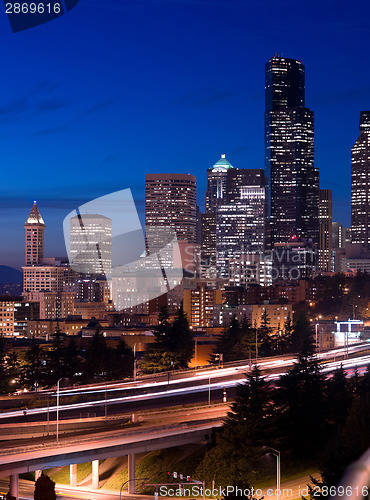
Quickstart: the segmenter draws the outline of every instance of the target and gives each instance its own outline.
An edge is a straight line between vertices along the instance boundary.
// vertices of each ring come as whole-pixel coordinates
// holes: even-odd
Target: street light
[[[277,500],[280,500],[281,494],[280,487],[281,479],[280,460],[280,451],[274,449],[274,448],[267,446],[269,447],[264,446],[263,448],[267,448],[272,451],[267,452],[271,454],[272,454],[276,457],[277,461],[277,478],[276,482],[277,486]]]
[[[63,379],[67,380],[69,379],[65,377],[61,377],[63,378],[58,379],[57,384],[57,403],[56,422],[56,438],[57,444],[59,441],[59,387],[60,381],[65,380]]]
[[[105,419],[105,424],[107,421],[107,382],[105,378],[101,376],[97,376],[99,377],[94,377],[94,379],[101,378],[103,381],[105,385],[105,413],[104,411]]]
[[[123,483],[120,489],[120,500],[122,500],[122,491],[125,485],[132,481],[146,481],[150,479],[148,478],[137,478],[133,479],[130,479]]]

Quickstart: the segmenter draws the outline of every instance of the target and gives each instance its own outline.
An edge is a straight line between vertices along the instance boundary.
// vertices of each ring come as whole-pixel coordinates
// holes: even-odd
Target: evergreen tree
[[[193,334],[189,327],[187,316],[183,308],[183,304],[182,301],[177,313],[177,314],[173,322],[168,336],[165,337],[164,346],[165,344],[165,350],[173,354],[173,358],[175,368],[187,368],[189,363],[193,357],[194,353],[194,347]]]
[[[255,334],[250,324],[245,318],[241,325],[234,315],[229,326],[225,327],[221,336],[218,341],[213,353],[222,354],[224,362],[239,360],[248,358],[250,354],[255,356]]]
[[[181,303],[176,316],[172,324],[168,320],[168,315],[167,311],[163,309],[158,318],[158,323],[155,329],[156,341],[148,347],[147,352],[141,364],[141,369],[146,373],[153,373],[163,371],[168,371],[172,369],[187,368],[190,361],[194,354],[194,346],[193,335],[190,329],[186,314]]]
[[[291,314],[289,313],[285,321],[284,322],[284,326],[279,340],[278,351],[279,354],[285,354],[291,351],[292,338],[294,329]]]
[[[42,474],[37,480],[35,484],[34,496],[34,500],[56,500],[55,486],[55,482],[50,479],[48,475]]]
[[[78,347],[75,338],[71,337],[68,344],[65,349],[64,354],[64,373],[67,378],[73,383],[77,382],[81,377],[80,373],[82,372],[82,359],[79,347]]]
[[[291,352],[298,352],[304,354],[308,356],[314,354],[314,333],[310,322],[307,317],[306,313],[302,312],[299,316],[296,321],[291,335]]]
[[[128,345],[124,339],[121,339],[114,350],[113,349],[111,353],[110,374],[110,378],[116,380],[121,379],[132,376],[134,363],[135,362],[133,350]]]
[[[333,377],[327,382],[326,418],[329,426],[329,432],[331,432],[337,428],[337,426],[341,426],[345,421],[353,402],[353,395],[350,384],[346,378],[346,374],[341,365],[334,373]]]
[[[298,357],[298,362],[284,375],[280,378],[274,400],[280,414],[280,427],[287,438],[286,447],[292,450],[295,457],[314,457],[325,438],[325,428],[324,424],[325,412],[325,378],[321,372],[316,358],[310,352],[310,344],[305,342],[302,351]]]
[[[246,382],[237,386],[235,402],[231,406],[231,412],[229,412],[224,426],[231,426],[232,429],[236,424],[243,424],[246,428],[251,444],[255,446],[262,446],[267,442],[271,442],[277,438],[277,434],[274,422],[275,414],[272,401],[272,390],[268,382],[261,376],[261,372],[258,366],[254,365],[251,373],[246,375]]]
[[[88,380],[92,380],[95,376],[99,376],[106,378],[109,371],[109,362],[110,364],[109,355],[110,353],[103,334],[98,327],[86,352],[86,361],[83,372],[83,377]]]
[[[52,340],[52,347],[48,354],[47,359],[47,363],[49,374],[49,386],[55,385],[58,379],[59,379],[65,375],[63,354],[64,356],[63,347],[63,335],[60,329],[59,321],[57,323],[56,328]]]
[[[46,353],[34,339],[32,339],[31,345],[25,354],[25,363],[21,370],[21,377],[22,385],[31,390],[34,390],[41,386],[45,386],[49,385],[48,380],[48,375],[46,371]]]
[[[260,327],[258,329],[258,339],[260,346],[259,352],[260,356],[267,356],[271,355],[273,350],[272,346],[274,342],[273,338],[271,336],[271,332],[272,330],[270,326],[270,319],[266,310],[264,310],[261,319]]]

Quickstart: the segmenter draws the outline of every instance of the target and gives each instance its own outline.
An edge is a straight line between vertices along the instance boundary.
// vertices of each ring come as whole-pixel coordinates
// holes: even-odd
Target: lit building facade
[[[318,268],[320,271],[329,272],[332,270],[332,241],[333,237],[332,232],[332,191],[328,189],[320,189],[319,214],[319,243],[318,264]]]
[[[217,207],[224,202],[227,194],[227,178],[228,172],[234,169],[234,168],[226,158],[224,153],[222,154],[220,159],[212,167],[207,170],[207,187],[205,197],[205,213],[215,212]]]
[[[196,183],[196,177],[189,174],[146,174],[145,199],[145,226],[147,242],[147,249],[150,254],[159,252],[164,246],[172,240],[172,236],[176,234],[178,240],[187,240],[188,244],[196,244],[197,222]]]
[[[353,243],[360,243],[364,246],[366,250],[370,249],[370,153],[370,111],[362,111],[360,117],[360,134],[351,151],[351,231]]]
[[[112,265],[111,249],[112,247],[112,220],[104,216],[97,214],[83,214],[70,218],[70,255],[71,265],[74,270],[89,275],[100,275],[104,274],[108,275],[111,273]]]
[[[217,269],[219,277],[229,279],[229,266],[230,262],[236,259],[240,259],[243,254],[258,253],[263,252],[265,243],[265,188],[258,185],[242,186],[241,185],[239,199],[235,199],[234,203],[229,203],[221,205],[217,208],[216,219],[216,231]]]
[[[23,294],[29,301],[37,300],[37,293],[43,291],[48,291],[57,292],[63,290],[65,279],[66,268],[55,266],[39,266],[23,267]]]
[[[305,107],[305,69],[302,62],[291,59],[283,58],[276,55],[266,63],[265,104],[265,170],[268,180],[268,200],[269,240],[271,244],[288,242],[292,236],[311,239],[317,244],[319,240],[318,206],[319,202],[319,175],[314,163],[314,113],[309,109]]]
[[[25,249],[25,266],[38,265],[44,256],[44,236],[45,224],[35,201],[25,225],[25,236],[26,240]]]

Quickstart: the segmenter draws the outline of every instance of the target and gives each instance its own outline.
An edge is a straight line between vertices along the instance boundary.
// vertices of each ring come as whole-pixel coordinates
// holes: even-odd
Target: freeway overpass
[[[70,482],[72,486],[77,486],[77,464],[92,461],[92,488],[97,489],[99,482],[99,460],[127,455],[128,459],[129,485],[129,493],[134,493],[135,467],[135,454],[199,442],[207,440],[214,427],[222,426],[222,417],[218,415],[207,419],[204,413],[202,422],[194,421],[169,423],[160,425],[145,425],[139,428],[104,431],[96,435],[87,434],[79,436],[62,439],[58,443],[49,441],[35,444],[28,442],[28,444],[20,443],[18,447],[2,447],[0,459],[0,477],[10,476],[10,493],[18,499],[18,477],[20,473],[38,471],[47,468],[70,465]],[[223,408],[221,415],[226,412]]]

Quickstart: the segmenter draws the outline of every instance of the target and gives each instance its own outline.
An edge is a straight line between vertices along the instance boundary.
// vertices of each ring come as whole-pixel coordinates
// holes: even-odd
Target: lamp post
[[[122,500],[122,491],[125,485],[132,481],[146,481],[150,479],[148,478],[137,478],[133,479],[130,479],[123,483],[120,489],[120,500]]]
[[[105,378],[101,376],[97,376],[99,377],[94,377],[94,379],[101,378],[103,381],[105,385],[105,403],[104,407],[105,423],[107,422],[107,382]]]
[[[198,364],[197,361],[197,343],[198,339],[197,338],[193,339],[195,340],[195,367],[196,369]]]
[[[267,453],[273,454],[276,458],[277,460],[277,478],[276,482],[277,488],[277,492],[276,497],[277,495],[277,500],[280,500],[281,496],[280,486],[281,480],[280,458],[280,451],[273,449],[275,448],[269,447],[263,447],[265,448],[269,448],[267,449],[272,450]]]
[[[64,379],[68,380],[67,379],[66,377],[61,377],[63,378],[58,379],[57,384],[57,402],[56,421],[56,441],[58,444],[59,440],[59,395],[60,381],[64,380]]]

